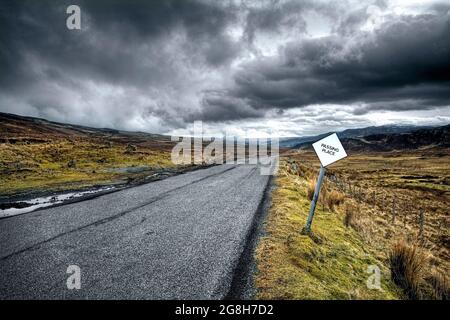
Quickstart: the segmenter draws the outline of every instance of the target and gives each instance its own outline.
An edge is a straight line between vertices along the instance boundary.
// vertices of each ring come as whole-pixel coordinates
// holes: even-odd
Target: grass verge
[[[396,299],[400,297],[399,289],[390,279],[390,272],[386,261],[379,258],[372,248],[367,245],[356,231],[343,225],[344,215],[341,206],[343,199],[331,206],[335,213],[327,207],[325,198],[317,207],[313,225],[313,236],[301,234],[308,214],[310,203],[308,192],[311,188],[310,183],[313,173],[309,172],[293,172],[284,160],[280,166],[279,174],[276,181],[277,187],[272,196],[272,203],[266,224],[266,235],[261,239],[256,252],[258,267],[255,283],[258,290],[257,298],[264,299]],[[371,265],[381,269],[381,290],[367,288],[367,282],[372,273],[367,272]]]
[[[0,143],[0,177],[2,181],[0,188],[0,195],[10,195],[35,190],[56,190],[75,189],[92,185],[113,183],[128,178],[129,174],[124,173],[121,169],[141,167],[148,168],[147,173],[157,169],[174,167],[170,159],[170,152],[153,147],[148,147],[144,145],[134,146],[132,151],[127,144],[109,144],[105,142],[82,139],[73,140],[61,139],[56,139],[50,142],[38,143]]]

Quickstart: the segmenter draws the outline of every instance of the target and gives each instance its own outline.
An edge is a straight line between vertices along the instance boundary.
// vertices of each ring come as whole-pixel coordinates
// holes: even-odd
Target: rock
[[[107,144],[108,147],[111,148],[113,147],[113,142],[112,141],[108,141]]]
[[[126,152],[129,153],[137,151],[137,147],[136,146],[129,143],[128,144],[126,148]]]
[[[76,161],[72,159],[72,160],[69,161],[67,165],[69,169],[70,168],[76,168]]]

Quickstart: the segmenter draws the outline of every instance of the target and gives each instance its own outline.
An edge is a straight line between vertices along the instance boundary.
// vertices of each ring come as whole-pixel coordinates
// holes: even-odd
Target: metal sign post
[[[325,167],[321,166],[318,179],[316,184],[313,198],[311,203],[311,207],[310,210],[305,229],[308,233],[310,231],[312,222],[314,215],[316,205],[319,195],[320,190],[326,170]]]
[[[326,170],[325,167],[332,163],[344,158],[348,156],[347,155],[339,139],[335,133],[316,142],[312,145],[321,163],[321,166],[318,179],[315,188],[314,195],[312,200],[309,214],[306,225],[304,229],[306,233],[310,232],[315,210],[317,201],[319,197],[320,190]]]

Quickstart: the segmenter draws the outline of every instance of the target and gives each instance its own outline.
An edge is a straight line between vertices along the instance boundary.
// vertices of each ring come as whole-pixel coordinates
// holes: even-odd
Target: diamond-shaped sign
[[[343,158],[347,157],[346,151],[344,149],[336,133],[333,134],[322,139],[316,142],[312,145],[323,167],[325,167]]]

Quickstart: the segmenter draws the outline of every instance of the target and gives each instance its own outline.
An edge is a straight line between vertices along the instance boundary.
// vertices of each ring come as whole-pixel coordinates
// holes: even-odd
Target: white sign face
[[[323,167],[329,166],[328,165],[346,157],[348,157],[336,133],[333,134],[322,139],[312,144],[313,147]]]

